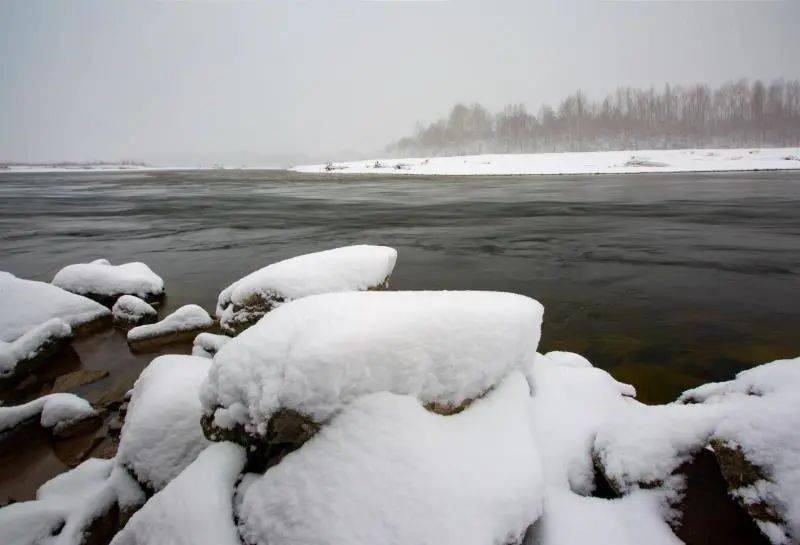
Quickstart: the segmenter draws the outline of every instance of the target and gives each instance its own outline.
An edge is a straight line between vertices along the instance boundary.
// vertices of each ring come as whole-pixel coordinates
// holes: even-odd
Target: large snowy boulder
[[[133,295],[123,295],[113,304],[112,311],[114,324],[122,328],[139,326],[157,321],[157,311],[147,302]]]
[[[107,306],[111,306],[121,295],[133,295],[146,300],[156,300],[164,295],[164,281],[157,275],[144,263],[134,262],[114,266],[104,259],[100,259],[89,263],[74,264],[65,267],[58,272],[51,283],[70,292],[86,296]]]
[[[539,517],[542,509],[542,477],[535,443],[531,435],[527,406],[530,400],[528,385],[522,374],[515,371],[485,396],[457,415],[443,416],[426,411],[414,396],[381,392],[363,396],[346,407],[301,448],[261,475],[244,478],[236,515],[245,543],[278,545],[291,544],[418,545],[440,543],[475,545],[519,543],[526,529]]]
[[[68,324],[59,318],[52,318],[39,326],[31,329],[13,341],[7,342],[0,340],[0,385],[15,381],[35,370],[39,367],[73,337],[71,328]]]
[[[213,325],[213,320],[203,308],[197,305],[191,304],[183,306],[156,323],[141,325],[129,330],[127,334],[127,340],[132,350],[142,352],[155,349],[165,344],[190,341],[199,333],[203,332]]]
[[[210,444],[204,436],[200,425],[201,411],[199,399],[199,389],[208,372],[211,363],[209,359],[190,356],[162,356],[153,360],[137,379],[128,406],[117,456],[118,463],[128,468],[145,489],[156,491],[161,489],[191,463],[204,448]]]
[[[247,445],[285,443],[301,444],[350,401],[366,394],[383,391],[414,396],[430,409],[444,414],[457,412],[487,392],[511,372],[533,360],[540,335],[543,306],[526,296],[494,292],[362,292],[327,294],[303,298],[276,309],[226,345],[215,355],[208,379],[202,390],[205,429],[210,438],[233,440]]]
[[[21,279],[9,273],[0,271],[0,341],[11,342],[29,331],[54,318],[59,318],[68,324],[75,335],[80,335],[101,327],[110,325],[111,314],[107,308],[89,299],[69,292],[47,283]]]
[[[244,466],[245,456],[242,447],[227,442],[209,446],[179,475],[162,490],[156,494],[133,516],[125,527],[112,541],[112,545],[241,545],[233,513],[232,500],[234,493],[234,486]]]
[[[693,492],[686,480],[709,451],[718,461],[711,467],[718,468],[727,482],[729,494],[750,514],[760,530],[775,544],[797,542],[800,536],[800,438],[797,433],[800,423],[800,358],[773,362],[739,373],[735,380],[702,386],[684,393],[678,402],[661,406],[642,406],[633,411],[623,411],[600,427],[594,443],[595,457],[604,477],[615,491],[625,494],[640,488],[662,487],[672,495],[671,501],[681,509],[683,498]]]
[[[265,314],[274,308],[286,302],[308,296],[333,292],[362,291],[386,288],[397,258],[397,250],[382,246],[355,245],[303,255],[269,265],[250,274],[234,283],[221,292],[218,298],[216,314],[224,331],[231,334],[239,333],[256,322]]]

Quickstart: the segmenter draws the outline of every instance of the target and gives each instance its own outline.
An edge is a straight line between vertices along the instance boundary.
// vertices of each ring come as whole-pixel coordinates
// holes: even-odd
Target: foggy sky
[[[480,102],[494,112],[510,102],[523,102],[534,112],[543,101],[554,104],[577,88],[596,98],[620,85],[642,86],[703,82],[715,85],[740,77],[768,79],[800,77],[800,2],[594,1],[513,2],[311,1],[234,2],[176,1],[144,2],[1,0],[0,5],[0,160],[62,160],[137,159],[163,164],[190,164],[215,162],[259,164],[346,158],[380,153],[385,144],[412,131],[416,122],[441,118],[456,101]]]

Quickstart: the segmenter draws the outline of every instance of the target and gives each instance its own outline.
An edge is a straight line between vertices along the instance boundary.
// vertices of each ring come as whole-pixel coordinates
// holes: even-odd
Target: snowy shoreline
[[[423,158],[379,159],[296,166],[288,170],[303,173],[346,174],[376,174],[449,176],[488,175],[557,175],[671,173],[800,170],[800,148],[796,147],[778,148],[645,150],[519,154],[490,154]]]

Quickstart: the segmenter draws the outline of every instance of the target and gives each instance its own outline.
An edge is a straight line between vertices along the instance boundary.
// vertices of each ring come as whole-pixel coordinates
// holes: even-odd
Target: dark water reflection
[[[399,289],[481,289],[514,291],[535,297],[547,306],[542,348],[571,350],[586,354],[595,364],[636,385],[644,401],[670,400],[682,389],[705,381],[728,379],[739,370],[760,362],[800,354],[800,172],[623,176],[444,178],[321,177],[276,171],[189,171],[141,173],[0,174],[0,268],[24,277],[49,281],[63,265],[107,256],[111,261],[144,260],[165,279],[168,291],[167,310],[193,301],[211,310],[221,287],[266,263],[302,253],[357,242],[388,244],[401,252],[392,285]],[[151,357],[127,354],[121,333],[109,332],[75,346],[85,367],[111,369],[111,376],[92,388],[109,388],[131,381]]]

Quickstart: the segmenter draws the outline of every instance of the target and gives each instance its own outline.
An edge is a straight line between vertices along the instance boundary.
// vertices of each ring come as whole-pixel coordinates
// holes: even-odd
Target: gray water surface
[[[48,281],[64,265],[105,257],[114,262],[144,261],[166,280],[168,310],[192,301],[212,311],[219,291],[234,280],[269,263],[302,253],[353,243],[387,244],[399,250],[399,260],[391,283],[394,289],[472,289],[513,291],[537,298],[546,308],[542,350],[573,350],[639,388],[640,399],[651,402],[671,399],[684,388],[708,381],[730,379],[738,370],[776,358],[800,355],[800,172],[532,177],[407,177],[304,175],[282,171],[226,171],[31,174],[0,174],[0,268],[22,277]],[[135,376],[148,358],[127,362],[124,343],[118,339],[92,346],[94,357],[109,360],[108,367],[129,369],[125,380]]]

